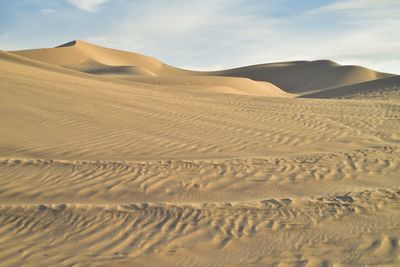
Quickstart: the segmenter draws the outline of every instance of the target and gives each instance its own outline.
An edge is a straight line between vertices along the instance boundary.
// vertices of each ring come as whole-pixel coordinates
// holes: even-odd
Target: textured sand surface
[[[142,55],[99,47],[85,42],[75,41],[57,48],[0,53],[0,266],[351,266],[400,266],[400,76],[380,73],[360,67],[341,66],[328,61],[275,63],[218,72],[197,72],[178,69]]]

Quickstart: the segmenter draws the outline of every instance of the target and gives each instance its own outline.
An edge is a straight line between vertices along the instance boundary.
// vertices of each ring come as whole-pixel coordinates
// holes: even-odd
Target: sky
[[[77,39],[112,48],[127,50],[155,57],[168,64],[183,68],[203,70],[215,70],[269,62],[328,59],[347,65],[360,65],[381,71],[400,74],[400,0],[206,0],[0,0],[0,50],[13,50],[52,47]]]

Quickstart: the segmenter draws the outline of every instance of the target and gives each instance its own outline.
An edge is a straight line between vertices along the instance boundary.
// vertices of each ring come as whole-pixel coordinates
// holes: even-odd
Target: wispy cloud
[[[57,10],[49,8],[42,8],[44,9],[40,9],[40,13],[47,15],[52,14],[58,13],[57,12]]]
[[[85,11],[92,12],[93,12],[97,11],[99,6],[110,0],[68,0],[69,3],[74,6]]]
[[[361,65],[382,71],[400,73],[400,15],[400,0],[318,0],[308,1],[286,0],[148,0],[144,1],[112,0],[70,0],[58,1],[36,0],[0,1],[0,32],[6,32],[10,34],[1,40],[0,49],[28,48],[55,45],[75,39],[81,39],[109,47],[133,51],[153,56],[171,65],[203,69],[219,66],[223,68],[277,61],[331,59],[339,63]],[[55,9],[58,13],[50,13]]]
[[[232,66],[243,63],[238,59],[245,59],[244,54],[251,53],[255,45],[260,45],[269,35],[273,35],[279,27],[279,20],[261,13],[257,14],[256,7],[246,6],[243,0],[214,0],[192,1],[173,0],[167,1],[149,0],[140,4],[131,4],[125,8],[127,13],[118,20],[111,22],[102,33],[101,44],[125,49],[134,50],[160,58],[168,63],[201,68],[218,65]]]
[[[156,0],[148,0],[144,3],[132,2],[124,7],[126,13],[117,20],[110,22],[98,38],[92,36],[90,40],[95,40],[102,45],[137,51],[155,56],[170,64],[202,69],[213,66],[233,67],[243,65],[275,61],[296,60],[309,60],[325,58],[348,64],[364,64],[368,67],[375,68],[379,67],[382,71],[400,72],[393,62],[400,62],[400,56],[393,54],[400,49],[400,35],[396,29],[400,24],[396,15],[400,12],[398,1],[388,0],[349,0],[335,1],[325,5],[315,5],[300,12],[288,15],[284,11],[288,1],[279,1],[273,2],[237,0],[213,0],[193,1],[171,0],[167,2]],[[383,68],[385,60],[392,63]]]
[[[381,10],[391,8],[400,8],[400,2],[397,0],[341,0],[312,9],[307,12],[309,14],[314,14],[322,12],[337,11],[352,11],[359,10],[365,11],[375,9]]]
[[[324,49],[324,53],[340,59],[344,63],[348,63],[365,64],[385,71],[400,73],[400,54],[395,51],[400,51],[400,33],[398,30],[400,26],[400,2],[397,0],[341,0],[309,10],[303,14],[314,20],[320,17],[330,17],[338,21],[339,27],[334,33],[335,40],[331,40],[330,44],[325,44]]]

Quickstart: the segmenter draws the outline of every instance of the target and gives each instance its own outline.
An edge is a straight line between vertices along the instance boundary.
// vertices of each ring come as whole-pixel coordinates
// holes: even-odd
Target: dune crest
[[[53,48],[15,51],[11,53],[52,64],[98,75],[106,75],[127,80],[133,80],[139,77],[148,77],[161,76],[165,77],[178,76],[185,80],[183,83],[199,81],[192,76],[214,76],[241,77],[263,82],[268,82],[289,93],[302,95],[309,94],[329,89],[373,80],[393,76],[392,74],[378,72],[359,66],[342,66],[330,60],[303,61],[283,62],[263,64],[212,72],[191,71],[173,67],[163,63],[154,58],[131,52],[105,48],[79,40],[75,40]],[[228,90],[221,90],[237,92],[238,86],[231,87],[225,84],[221,85],[220,82],[208,88],[232,88]],[[271,89],[271,94],[260,92],[249,94],[252,95],[275,95]],[[164,84],[166,79],[160,78],[159,84]],[[239,94],[248,94],[244,90],[239,90]],[[249,89],[254,87],[248,84]],[[276,95],[284,95],[277,92]],[[256,91],[255,87],[251,91]]]
[[[225,77],[212,77],[200,75],[198,72],[187,71],[169,66],[153,58],[134,53],[101,47],[82,41],[75,40],[54,48],[39,49],[18,51],[10,52],[16,55],[43,62],[49,64],[95,75],[136,82],[166,86],[190,86],[193,90],[201,92],[212,92],[247,95],[285,97],[294,97],[294,95],[285,92],[276,86],[270,83],[253,81],[247,78]]]

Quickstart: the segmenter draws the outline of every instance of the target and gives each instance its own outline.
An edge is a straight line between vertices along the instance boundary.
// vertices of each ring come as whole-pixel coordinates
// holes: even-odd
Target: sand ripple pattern
[[[25,80],[21,81],[22,93],[18,94],[5,85],[2,94],[4,101],[0,111],[10,115],[2,118],[2,127],[0,131],[0,145],[1,157],[10,157],[82,160],[113,160],[198,159],[233,158],[295,155],[299,153],[341,151],[379,145],[398,145],[400,141],[399,128],[400,103],[393,101],[357,101],[272,98],[186,92],[180,89],[151,87],[93,81],[96,91],[79,84],[84,81],[67,79],[50,93],[42,88],[30,88]],[[15,106],[15,99],[22,103],[23,112],[12,112]]]
[[[185,71],[166,66],[154,59],[131,53],[101,48],[82,42],[72,42],[59,48],[18,53],[22,55],[34,53],[33,59],[47,58],[46,64],[0,51],[0,257],[0,266],[292,266],[300,267],[327,266],[400,266],[400,122],[399,77],[355,67],[340,67],[329,61],[283,63],[248,67],[249,74],[258,69],[257,76],[244,76],[265,79],[268,69],[291,69],[291,75],[279,75],[282,84],[292,88],[287,82],[298,84],[301,77],[303,86],[297,92],[315,92],[318,88],[310,88],[307,84],[319,84],[319,97],[348,99],[321,99],[262,97],[238,95],[223,86],[210,89],[210,78],[197,76],[197,86],[188,87],[194,77],[168,78],[169,74],[182,75]],[[145,78],[155,83],[141,83],[136,79],[120,80],[111,77],[119,71],[129,75],[165,75],[165,84],[157,76]],[[82,73],[99,68],[113,72],[111,76]],[[346,79],[327,79],[323,74],[327,71]],[[370,79],[374,81],[347,87],[337,86]],[[300,77],[299,73],[305,65],[310,76]],[[241,68],[227,72],[240,76]],[[247,79],[242,90],[249,90],[246,84],[256,83]],[[268,91],[271,85],[259,89]],[[231,78],[222,78],[231,84]]]
[[[3,203],[25,203],[29,201],[52,203],[97,203],[117,203],[171,201],[195,202],[212,201],[245,201],[250,194],[255,199],[267,196],[284,197],[288,195],[307,196],[324,193],[331,193],[339,191],[360,190],[371,188],[376,184],[390,188],[398,185],[398,178],[400,174],[400,151],[398,147],[382,146],[366,149],[361,149],[348,152],[326,153],[293,157],[220,160],[179,160],[139,162],[45,160],[35,159],[0,159],[0,197]]]
[[[356,220],[357,216],[366,216],[372,212],[383,215],[385,210],[392,209],[400,216],[400,190],[372,190],[317,198],[283,199],[268,199],[255,202],[179,204],[155,203],[127,204],[119,205],[45,204],[0,205],[0,236],[1,244],[0,261],[3,266],[14,266],[38,260],[45,265],[59,264],[64,265],[84,264],[88,260],[101,263],[118,260],[133,260],[139,256],[155,253],[174,253],[181,248],[200,241],[222,248],[229,245],[231,241],[258,233],[276,236],[287,231],[300,231],[312,225],[323,225],[325,221],[336,222],[344,217]],[[367,240],[361,240],[358,248],[354,253],[360,256],[367,250],[382,254],[389,253],[394,260],[399,253],[398,236],[385,237],[379,241],[374,241],[366,247],[374,230],[375,225],[360,225],[356,229],[352,224],[351,229],[360,233],[367,227],[370,233]],[[346,233],[339,233],[336,238],[346,240]],[[399,227],[400,223],[389,219],[393,227]],[[328,234],[325,238],[327,242],[334,237]],[[305,245],[300,245],[298,251],[306,250]]]

